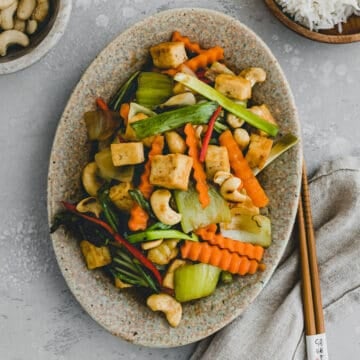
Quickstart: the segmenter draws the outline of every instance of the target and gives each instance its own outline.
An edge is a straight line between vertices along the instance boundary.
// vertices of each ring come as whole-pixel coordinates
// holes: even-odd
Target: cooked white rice
[[[275,0],[282,7],[283,11],[292,17],[297,22],[307,27],[311,30],[328,29],[332,28],[337,24],[341,32],[341,23],[343,23],[353,14],[360,15],[360,0]]]

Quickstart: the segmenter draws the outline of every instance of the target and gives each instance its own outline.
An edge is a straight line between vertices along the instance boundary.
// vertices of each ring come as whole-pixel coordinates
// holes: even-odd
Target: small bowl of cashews
[[[37,61],[42,57],[52,48],[57,44],[64,32],[70,16],[72,5],[72,0],[0,0],[0,75],[15,72],[31,65]]]

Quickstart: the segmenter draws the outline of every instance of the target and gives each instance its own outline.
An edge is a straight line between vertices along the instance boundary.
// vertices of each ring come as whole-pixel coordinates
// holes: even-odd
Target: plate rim
[[[82,75],[70,95],[63,112],[58,122],[51,149],[48,170],[47,193],[47,204],[48,224],[51,225],[52,215],[51,211],[53,204],[51,197],[52,192],[51,175],[53,165],[54,149],[60,135],[60,126],[65,115],[71,107],[71,100],[73,96],[78,90],[83,82],[91,72],[92,68],[101,60],[103,56],[118,38],[124,36],[135,27],[141,27],[149,21],[159,18],[165,14],[177,14],[184,13],[199,12],[213,16],[221,17],[225,20],[235,22],[237,26],[244,28],[250,34],[255,37],[272,61],[272,65],[276,68],[280,75],[289,98],[289,102],[294,113],[294,125],[299,136],[299,144],[294,147],[294,151],[296,151],[297,164],[297,180],[295,197],[299,198],[301,178],[301,161],[302,157],[301,140],[301,133],[299,117],[293,94],[288,81],[278,61],[264,41],[254,31],[237,19],[229,15],[215,10],[193,7],[189,8],[174,8],[150,15],[134,23],[113,38],[94,58]],[[81,306],[92,319],[112,334],[121,338],[134,344],[157,348],[169,348],[186,345],[203,339],[213,334],[223,328],[236,318],[251,304],[271,278],[280,261],[282,256],[289,241],[295,220],[297,208],[297,201],[293,201],[291,209],[289,209],[291,214],[290,219],[289,226],[284,237],[287,241],[283,241],[282,248],[277,255],[278,257],[276,263],[268,273],[266,277],[262,278],[262,283],[249,299],[248,304],[242,309],[232,315],[230,320],[225,324],[215,326],[213,330],[205,335],[197,337],[190,341],[173,343],[169,345],[165,344],[146,343],[142,341],[138,341],[118,333],[115,334],[110,328],[103,323],[99,322],[93,315],[88,306],[82,302],[74,292],[68,278],[69,274],[64,271],[54,245],[55,241],[51,234],[51,240],[57,262],[63,277],[73,295]],[[254,288],[259,284],[255,283]]]

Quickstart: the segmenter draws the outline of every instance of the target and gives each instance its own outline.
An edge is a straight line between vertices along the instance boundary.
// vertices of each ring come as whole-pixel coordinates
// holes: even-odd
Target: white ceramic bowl
[[[5,57],[0,57],[0,74],[7,74],[15,72],[25,68],[31,65],[39,60],[56,45],[64,33],[70,17],[72,6],[72,0],[50,0],[50,15],[40,30],[30,37],[30,44],[28,47],[20,49],[9,49],[8,53]]]

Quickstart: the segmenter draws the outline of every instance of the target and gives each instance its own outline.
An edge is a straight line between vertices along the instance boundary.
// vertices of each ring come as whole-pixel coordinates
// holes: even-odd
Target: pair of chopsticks
[[[313,227],[309,193],[305,161],[303,160],[301,194],[299,199],[298,216],[297,215],[299,230],[300,251],[301,261],[302,285],[302,291],[304,314],[305,331],[308,360],[323,360],[328,359],[324,320],[319,275],[317,261],[315,237]]]

